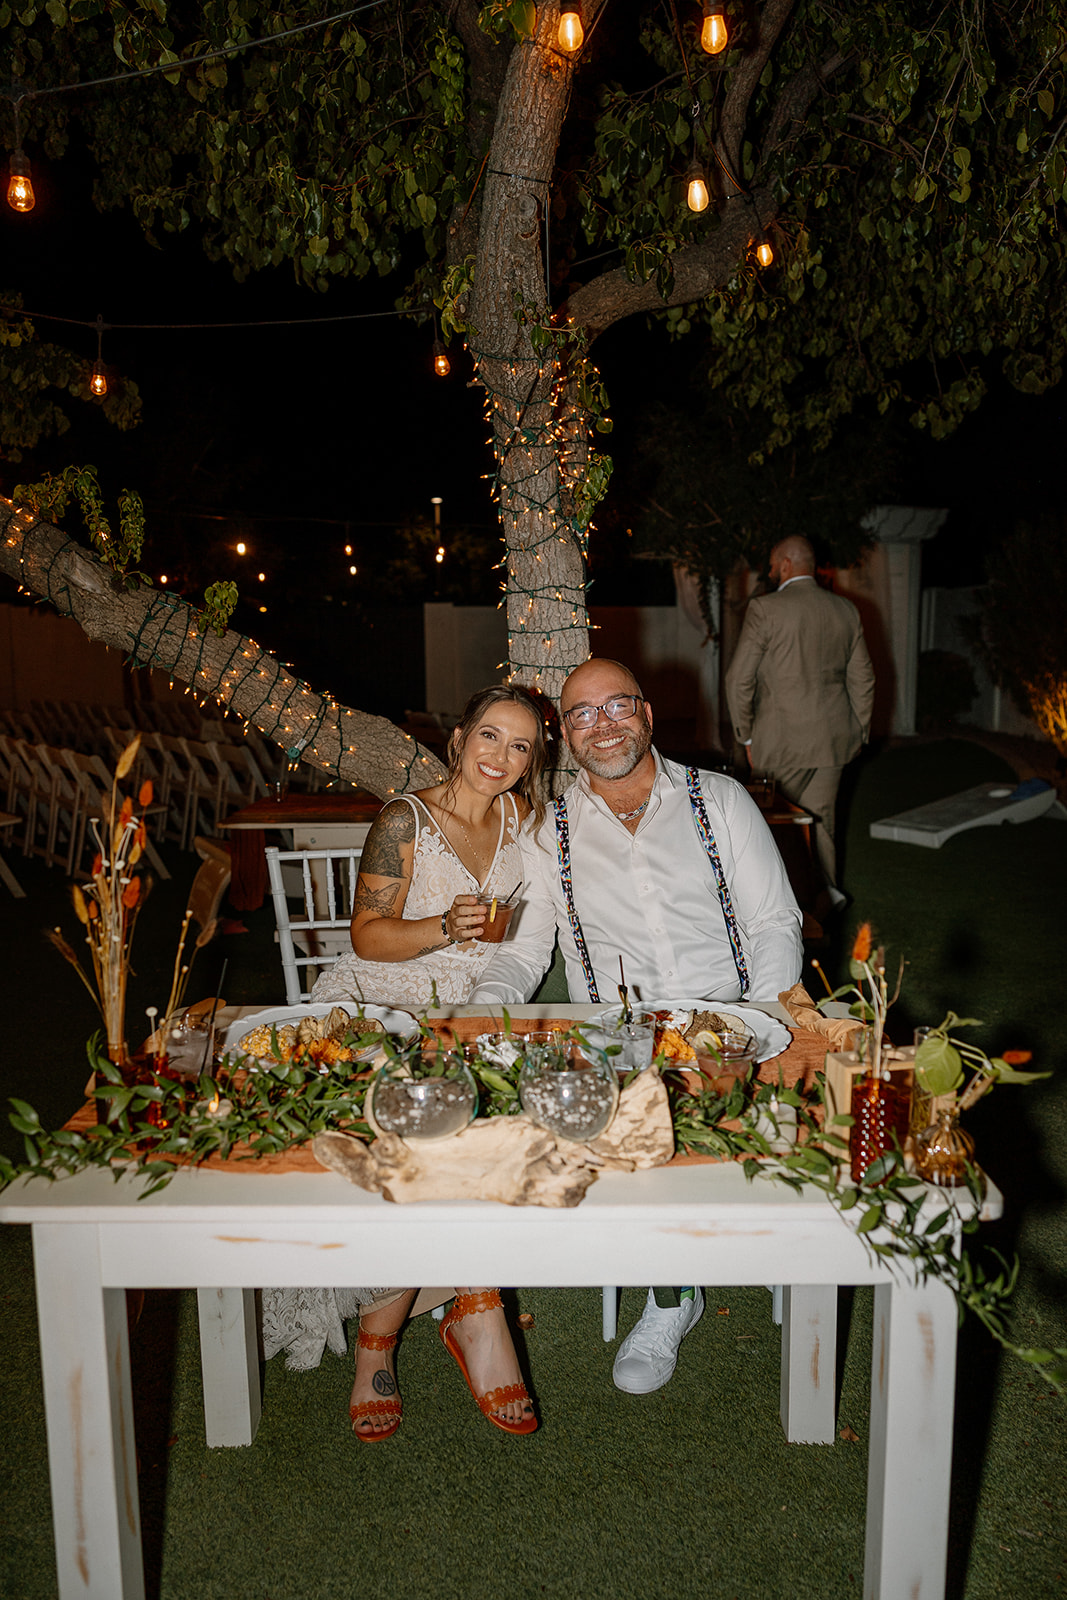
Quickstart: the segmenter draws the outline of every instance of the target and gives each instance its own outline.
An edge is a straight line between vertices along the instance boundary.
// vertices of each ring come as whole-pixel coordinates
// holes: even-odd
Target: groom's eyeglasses
[[[617,696],[600,706],[579,706],[564,713],[565,719],[570,727],[577,730],[591,727],[596,723],[599,711],[603,711],[607,720],[614,722],[626,720],[635,715],[637,703],[645,704],[642,697],[628,695]]]

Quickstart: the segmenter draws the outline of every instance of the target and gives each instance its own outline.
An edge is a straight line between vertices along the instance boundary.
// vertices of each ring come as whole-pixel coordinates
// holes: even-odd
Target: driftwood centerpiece
[[[523,1114],[480,1120],[450,1139],[419,1144],[384,1132],[370,1144],[350,1134],[334,1130],[317,1134],[311,1144],[316,1160],[358,1186],[394,1202],[447,1199],[489,1199],[512,1205],[577,1206],[601,1169],[628,1171],[667,1163],[674,1152],[673,1126],[666,1091],[658,1074],[649,1069],[623,1090],[615,1118],[605,1133],[589,1145],[557,1140]]]

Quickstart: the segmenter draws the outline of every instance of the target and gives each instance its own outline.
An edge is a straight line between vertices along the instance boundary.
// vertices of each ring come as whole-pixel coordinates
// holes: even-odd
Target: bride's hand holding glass
[[[451,906],[443,916],[442,924],[443,930],[453,943],[463,943],[480,937],[483,929],[487,912],[486,906],[480,903],[477,896],[469,894],[456,895]]]

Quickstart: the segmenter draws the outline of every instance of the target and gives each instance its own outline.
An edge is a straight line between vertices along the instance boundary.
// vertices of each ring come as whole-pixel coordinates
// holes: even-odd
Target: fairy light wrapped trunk
[[[582,466],[587,445],[587,419],[567,378],[568,331],[553,335],[542,246],[559,140],[570,97],[573,66],[556,48],[554,15],[549,7],[539,9],[534,36],[512,49],[485,171],[475,279],[471,290],[468,342],[485,395],[497,465],[495,486],[506,549],[509,676],[557,700],[565,677],[589,655],[585,591],[585,533],[576,516],[572,485]]]

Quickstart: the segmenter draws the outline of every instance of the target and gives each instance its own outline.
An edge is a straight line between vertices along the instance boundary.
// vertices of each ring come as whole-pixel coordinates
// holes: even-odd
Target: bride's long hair
[[[547,702],[542,702],[528,690],[518,685],[498,684],[478,690],[470,697],[449,740],[448,751],[448,772],[443,799],[452,799],[460,774],[464,748],[471,734],[495,704],[511,703],[530,711],[535,727],[528,766],[513,790],[528,802],[533,811],[532,827],[538,827],[546,814],[544,774],[547,758],[547,747],[545,729]]]

